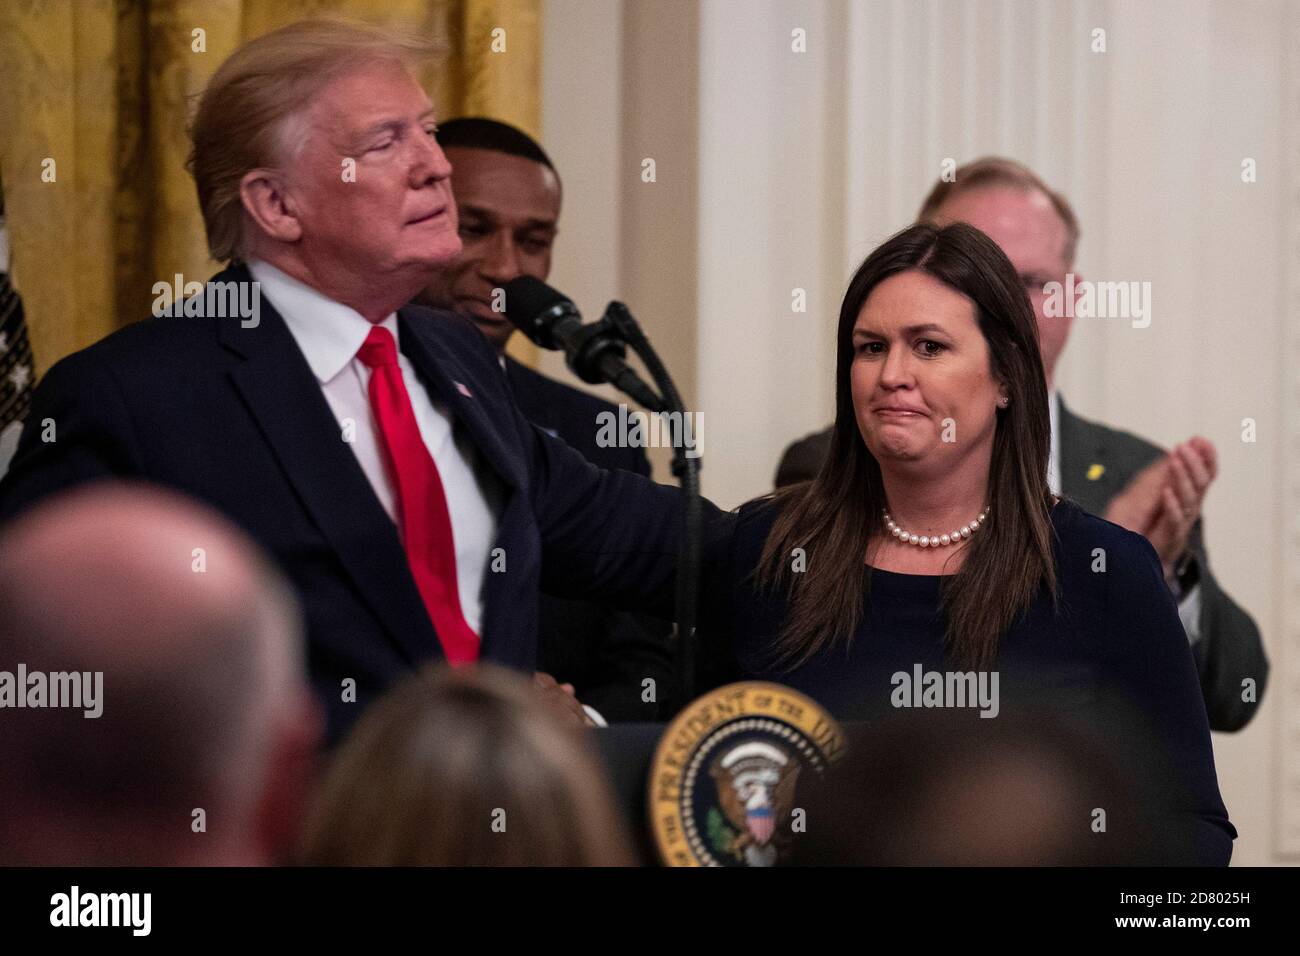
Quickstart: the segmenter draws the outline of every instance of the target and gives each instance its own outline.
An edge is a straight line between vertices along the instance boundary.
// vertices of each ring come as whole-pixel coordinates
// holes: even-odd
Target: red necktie
[[[410,568],[449,663],[460,664],[477,660],[480,641],[464,618],[459,597],[453,533],[444,489],[436,464],[422,438],[402,376],[393,337],[387,329],[375,325],[357,355],[370,369],[369,400],[376,420],[390,478],[397,492],[398,524]]]

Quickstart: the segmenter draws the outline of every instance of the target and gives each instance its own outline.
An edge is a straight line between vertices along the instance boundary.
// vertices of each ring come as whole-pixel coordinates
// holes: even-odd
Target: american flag
[[[7,272],[0,271],[0,476],[7,470],[9,458],[17,441],[17,434],[30,407],[34,375],[33,357],[20,298],[13,287]]]
[[[775,828],[775,822],[772,807],[766,806],[748,808],[746,812],[746,823],[748,829],[759,845],[766,845],[771,838]]]

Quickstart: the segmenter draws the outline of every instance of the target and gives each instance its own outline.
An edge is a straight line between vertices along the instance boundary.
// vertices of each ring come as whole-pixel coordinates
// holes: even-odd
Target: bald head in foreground
[[[174,493],[142,485],[100,483],[48,500],[0,531],[0,767],[0,865],[259,865],[278,861],[292,844],[309,780],[321,721],[306,684],[299,613],[287,584],[251,541],[217,514]]]

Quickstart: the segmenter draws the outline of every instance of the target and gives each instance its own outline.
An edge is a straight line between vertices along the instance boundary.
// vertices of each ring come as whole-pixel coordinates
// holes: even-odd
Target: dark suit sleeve
[[[649,479],[652,471],[648,457],[643,449],[638,447],[630,447],[625,450],[626,460],[618,466]]]
[[[1254,621],[1221,587],[1212,573],[1203,542],[1202,526],[1199,520],[1194,528],[1190,546],[1199,566],[1201,595],[1199,639],[1193,647],[1211,729],[1218,731],[1238,731],[1254,717],[1262,698],[1270,671],[1260,632]],[[1254,682],[1253,700],[1243,700],[1243,682],[1248,679]]]
[[[1127,532],[1112,551],[1106,582],[1108,601],[1106,634],[1112,681],[1130,705],[1138,709],[1145,726],[1138,724],[1127,729],[1151,758],[1144,769],[1153,775],[1156,804],[1154,811],[1158,832],[1153,835],[1161,847],[1161,862],[1189,865],[1228,865],[1236,832],[1230,823],[1218,787],[1208,722],[1192,656],[1173,598],[1165,585],[1158,557],[1147,540]]]
[[[608,721],[654,721],[668,716],[677,697],[671,642],[672,624],[644,613],[624,611],[588,601],[566,600],[544,593],[540,608],[539,669],[549,671],[560,681],[574,684],[579,699],[599,712]],[[601,448],[590,446],[589,425],[606,404],[591,396],[548,380],[510,360],[506,366],[520,408],[527,420],[554,427],[562,437],[599,467],[624,470],[649,478],[651,466],[643,449],[634,446]],[[653,693],[648,693],[647,680],[653,681]]]
[[[675,707],[678,699],[671,649],[672,624],[667,621],[644,614],[608,611],[604,638],[598,642],[593,671],[599,675],[599,681],[579,690],[579,698],[611,721],[651,721],[664,719]],[[653,700],[645,700],[645,679],[654,680]]]
[[[671,645],[673,626],[669,620],[647,614],[601,608],[604,619],[602,623],[603,639],[597,643],[593,673],[599,675],[598,682],[590,684],[579,697],[610,721],[650,721],[666,719],[683,703],[676,679]],[[651,472],[649,460],[641,448],[626,448],[619,466],[649,480]],[[654,680],[654,700],[646,701],[644,680]]]
[[[610,678],[590,688],[582,699],[611,720],[668,720],[692,698],[713,688],[739,679],[739,671],[731,654],[730,630],[719,630],[720,622],[729,623],[730,580],[722,572],[731,536],[718,531],[730,527],[730,516],[714,515],[712,543],[706,548],[697,603],[695,686],[687,691],[679,687],[673,652],[674,625],[669,620],[643,613],[608,611],[606,638],[597,647],[598,671]],[[652,472],[649,460],[642,448],[626,448],[619,466],[648,478]],[[656,706],[641,701],[643,681],[647,676],[654,679],[658,690]]]
[[[141,471],[140,455],[131,418],[119,386],[94,349],[74,354],[60,361],[43,377],[34,392],[32,404],[11,465],[0,485],[0,518],[8,519],[43,497],[72,486],[99,478],[137,474]]]
[[[626,471],[598,469],[560,439],[553,437],[520,417],[518,422],[529,447],[532,506],[541,540],[543,558],[541,586],[545,592],[566,598],[605,601],[624,607],[661,610],[675,572],[676,546],[680,510],[675,492]]]
[[[560,439],[550,436],[518,415],[518,426],[524,431],[530,456],[533,505],[542,544],[542,587],[547,593],[641,611],[669,620],[675,616],[675,577],[682,516],[681,491],[626,471],[598,469]],[[703,503],[702,565],[706,566],[730,532],[729,518],[706,499]]]

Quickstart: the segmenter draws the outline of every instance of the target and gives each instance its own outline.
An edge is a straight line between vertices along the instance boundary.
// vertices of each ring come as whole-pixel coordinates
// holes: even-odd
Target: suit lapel
[[[1114,493],[1115,468],[1105,444],[1103,431],[1093,427],[1070,411],[1058,394],[1060,439],[1059,443],[1062,493],[1090,512],[1101,515]]]
[[[413,579],[396,528],[384,510],[342,434],[317,381],[286,325],[268,301],[261,299],[259,326],[243,329],[237,321],[222,324],[220,334],[224,346],[245,358],[230,374],[310,516],[330,544],[372,610],[412,665],[442,651]],[[247,270],[237,266],[213,281],[252,281]]]
[[[562,410],[548,402],[546,397],[541,391],[541,376],[507,356],[505,360],[506,375],[517,404],[525,418],[553,437],[561,437],[561,432],[556,423],[564,416]]]
[[[429,325],[442,321],[435,316],[414,315],[404,308],[399,314],[399,334],[402,352],[413,364],[434,397],[445,405],[455,421],[465,429],[473,445],[512,493],[522,482],[521,463],[508,452],[502,440],[500,426],[492,422],[484,405],[485,396],[475,394],[467,383],[476,381],[447,349],[440,344]]]

